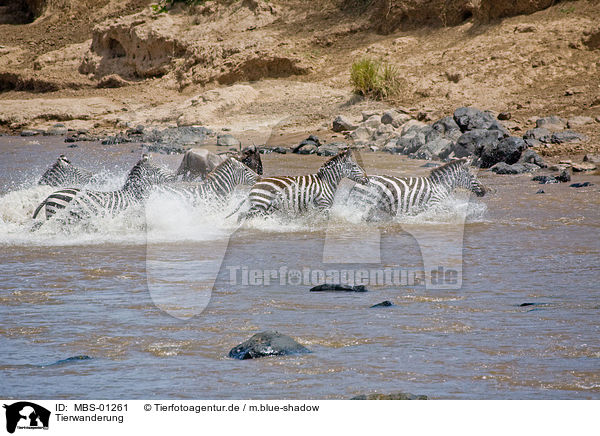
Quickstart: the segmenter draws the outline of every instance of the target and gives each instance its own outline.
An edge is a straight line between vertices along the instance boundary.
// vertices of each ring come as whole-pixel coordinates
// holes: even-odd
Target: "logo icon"
[[[2,405],[6,410],[6,430],[11,434],[15,432],[16,428],[23,429],[48,429],[51,412],[45,408],[34,403],[22,401],[14,403],[11,405]]]

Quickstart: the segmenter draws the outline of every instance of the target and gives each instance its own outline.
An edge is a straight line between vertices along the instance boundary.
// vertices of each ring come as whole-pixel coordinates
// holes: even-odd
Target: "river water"
[[[338,201],[328,221],[320,218],[254,220],[239,228],[234,218],[225,218],[239,202],[239,196],[227,208],[193,207],[154,195],[144,209],[67,228],[51,221],[31,232],[33,210],[54,188],[36,186],[37,179],[61,152],[75,164],[100,174],[97,189],[115,189],[121,185],[128,170],[140,156],[139,145],[84,143],[73,149],[56,137],[0,137],[0,342],[1,398],[119,399],[152,398],[207,399],[341,399],[364,393],[412,392],[438,399],[600,399],[600,176],[578,174],[572,181],[590,181],[595,185],[576,189],[564,184],[540,186],[530,180],[531,176],[498,176],[481,170],[479,177],[492,191],[480,200],[459,195],[437,210],[389,223],[362,223],[353,209]],[[311,350],[312,354],[242,361],[226,357],[230,348],[266,329],[290,335]],[[363,153],[360,157],[368,174],[424,175],[423,162],[383,154]],[[311,173],[325,160],[321,156],[263,155],[265,175]],[[315,293],[308,290],[330,273],[358,280],[362,270],[369,276],[366,293]],[[419,273],[440,265],[453,273],[443,284],[419,281]],[[404,270],[410,279],[371,280],[370,273]],[[154,155],[153,161],[175,169],[181,156]],[[369,308],[385,299],[393,302],[393,307]],[[92,359],[54,363],[81,354]]]

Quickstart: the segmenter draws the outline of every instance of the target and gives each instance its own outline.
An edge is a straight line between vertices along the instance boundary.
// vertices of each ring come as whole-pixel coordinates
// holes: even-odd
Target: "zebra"
[[[449,197],[452,191],[457,188],[468,189],[480,197],[485,195],[486,189],[469,169],[471,159],[458,159],[445,164],[432,170],[428,176],[422,177],[403,177],[380,175],[369,176],[367,186],[355,185],[352,189],[349,196],[349,203],[367,207],[367,220],[371,220],[382,215],[392,217],[404,214],[415,214],[421,212],[427,207],[440,202]]]
[[[200,183],[194,184],[166,184],[154,188],[154,192],[160,193],[173,194],[195,205],[200,200],[212,199],[219,203],[224,202],[233,192],[239,186],[251,186],[255,184],[260,176],[243,163],[233,157],[229,157],[208,174],[204,180]]]
[[[38,185],[47,185],[56,187],[65,186],[83,186],[89,183],[93,176],[91,172],[87,170],[78,168],[72,165],[65,155],[60,155],[57,160],[42,176],[38,182]]]
[[[149,155],[144,154],[129,173],[122,189],[108,192],[87,190],[76,188],[66,188],[55,192],[50,195],[38,206],[33,215],[34,220],[41,210],[45,207],[46,220],[50,219],[59,211],[68,207],[69,216],[76,219],[92,216],[100,216],[115,215],[133,205],[142,203],[150,193],[151,187],[157,184],[173,181],[177,179],[175,175],[155,166],[149,162]]]
[[[367,183],[368,179],[366,173],[355,160],[350,149],[341,152],[323,164],[315,174],[300,176],[283,176],[262,178],[254,185],[249,194],[250,207],[247,213],[239,216],[239,221],[259,215],[267,215],[275,211],[291,212],[295,214],[302,214],[312,208],[320,212],[327,212],[333,203],[335,193],[340,182],[345,177],[358,183]]]

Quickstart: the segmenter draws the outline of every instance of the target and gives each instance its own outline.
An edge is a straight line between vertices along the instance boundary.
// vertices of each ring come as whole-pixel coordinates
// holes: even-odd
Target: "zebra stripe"
[[[156,192],[161,193],[172,194],[192,203],[195,204],[200,200],[212,199],[221,202],[228,198],[238,186],[251,186],[255,184],[259,177],[254,171],[241,162],[234,158],[228,158],[220,164],[210,173],[206,177],[203,182],[196,184],[167,184],[155,188]]]
[[[473,173],[469,170],[470,161],[466,159],[456,160],[434,169],[425,177],[401,177],[381,175],[370,176],[368,184],[364,186],[356,184],[350,192],[349,202],[367,207],[369,219],[378,212],[393,216],[404,214],[415,214],[432,205],[448,198],[453,190],[459,188],[467,189],[479,196],[485,195],[485,189]]]
[[[68,188],[57,191],[48,196],[38,207],[34,213],[33,218],[35,219],[42,208],[45,208],[46,219],[50,219],[59,212],[67,209],[69,217],[79,219],[91,216],[102,216],[115,215],[130,207],[141,203],[149,195],[151,187],[157,184],[175,180],[175,176],[149,163],[149,155],[143,155],[142,159],[132,168],[122,189],[109,192],[85,190],[77,188]]]
[[[56,162],[43,174],[38,183],[39,185],[60,186],[83,186],[90,182],[92,178],[92,173],[89,171],[75,167],[71,163],[64,155],[60,155]]]
[[[289,176],[271,177],[261,179],[252,189],[249,194],[250,208],[245,217],[241,215],[240,219],[257,215],[266,215],[274,211],[279,211],[297,214],[301,214],[312,208],[323,211],[331,207],[339,183],[345,177],[359,183],[367,183],[367,178],[365,172],[354,159],[351,150],[347,150],[330,159],[314,174],[293,177]]]

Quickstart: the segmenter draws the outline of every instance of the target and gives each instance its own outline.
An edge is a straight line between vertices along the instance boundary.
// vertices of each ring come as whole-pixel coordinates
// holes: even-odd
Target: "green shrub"
[[[353,63],[351,67],[351,81],[355,93],[366,97],[370,97],[379,100],[387,99],[395,96],[399,94],[401,86],[401,81],[398,69],[392,65],[387,63],[366,58]]]

